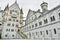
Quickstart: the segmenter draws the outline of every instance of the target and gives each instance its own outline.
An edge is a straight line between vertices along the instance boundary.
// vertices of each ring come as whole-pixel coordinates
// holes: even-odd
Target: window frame
[[[40,20],[39,25],[42,25],[42,21],[41,22]]]
[[[37,25],[39,24],[35,23],[35,27],[39,26]]]
[[[55,27],[54,30],[54,34],[56,34],[57,33]]]

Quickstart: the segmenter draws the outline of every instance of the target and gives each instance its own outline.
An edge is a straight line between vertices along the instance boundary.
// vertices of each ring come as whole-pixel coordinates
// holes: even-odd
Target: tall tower
[[[17,33],[17,29],[21,27],[20,22],[20,20],[22,20],[21,16],[23,15],[22,11],[23,10],[19,8],[19,6],[16,1],[9,7],[7,6],[9,5],[6,6],[4,10],[4,14],[3,19],[4,20],[3,24],[4,22],[3,27],[2,34],[2,38],[12,38],[10,39],[17,38],[21,38],[21,36]]]
[[[24,23],[23,22],[23,10],[21,8],[20,13],[20,24]]]
[[[48,10],[48,3],[44,2],[41,4],[42,12],[44,12]]]

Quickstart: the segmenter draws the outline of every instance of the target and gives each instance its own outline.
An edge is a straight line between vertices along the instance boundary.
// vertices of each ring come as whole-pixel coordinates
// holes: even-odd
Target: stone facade
[[[21,30],[22,31],[28,36],[28,38],[32,39],[31,38],[33,39],[34,37],[34,39],[39,38],[41,40],[59,40],[60,36],[60,31],[59,33],[60,29],[60,5],[59,5],[56,7],[50,10],[46,9],[49,7],[47,7],[48,5],[47,4],[49,3],[43,2],[41,5],[42,9],[42,13],[41,11],[35,11],[29,10],[25,23],[25,26],[22,27]],[[42,8],[42,6],[43,6],[43,7]]]
[[[18,6],[17,2],[13,3],[10,7],[9,4],[8,4],[2,12],[0,9],[0,32],[1,36],[0,37],[3,39],[7,38],[12,39],[18,39],[19,38],[20,40],[21,36],[17,33],[18,28],[20,28],[22,23],[23,23],[23,10],[19,8],[19,4]],[[21,19],[21,17],[22,17],[22,18]]]

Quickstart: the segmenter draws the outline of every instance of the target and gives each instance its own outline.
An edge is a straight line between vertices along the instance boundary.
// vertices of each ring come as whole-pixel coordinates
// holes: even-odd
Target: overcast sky
[[[24,13],[24,17],[26,17],[27,14],[29,9],[34,10],[36,10],[41,9],[40,4],[44,1],[48,3],[48,8],[49,10],[59,5],[60,5],[60,0],[17,0],[17,2],[20,8],[22,8]],[[4,8],[9,2],[9,5],[11,5],[16,1],[14,0],[0,0],[0,5],[1,9],[5,9]]]

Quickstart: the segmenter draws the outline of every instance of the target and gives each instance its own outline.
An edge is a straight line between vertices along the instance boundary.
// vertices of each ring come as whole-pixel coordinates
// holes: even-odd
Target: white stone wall
[[[20,38],[20,35],[18,35],[17,31],[18,27],[20,27],[20,16],[19,15],[20,15],[20,12],[15,12],[15,11],[12,11],[12,13],[8,15],[6,15],[7,16],[6,22],[4,22],[3,30],[2,30],[2,38]],[[17,8],[17,5],[15,4],[11,7],[11,9],[9,9],[9,12],[10,10],[15,10],[16,9],[16,11],[18,11],[19,9]],[[16,18],[13,18],[13,17],[16,17]],[[8,24],[11,24],[8,26]],[[19,15],[17,13],[19,13]],[[9,19],[11,19],[10,21]],[[19,21],[17,22],[17,20]],[[16,6],[16,8],[15,7]],[[12,17],[12,16],[14,16]],[[16,8],[17,8],[17,9]],[[14,25],[14,26],[13,26]],[[16,25],[17,25],[17,26]],[[13,31],[12,31],[13,30]]]
[[[28,38],[40,38],[42,40],[57,40],[58,39],[59,40],[60,36],[60,31],[59,33],[60,29],[60,19],[59,15],[60,11],[60,8],[56,9],[55,10],[43,15],[41,16],[43,17],[38,18],[35,20],[24,26],[21,30],[22,31],[28,36]],[[50,18],[51,17],[54,16],[55,18],[54,22],[53,20],[52,22]],[[48,23],[44,24],[44,20],[47,19],[48,21]],[[42,25],[39,25],[39,22],[42,21]],[[35,25],[37,22],[37,27],[35,27]],[[34,28],[32,28],[32,25],[34,25]],[[31,26],[31,29],[29,29],[29,26]],[[46,31],[46,29],[48,31],[48,35]],[[56,30],[56,35],[55,33]],[[55,28],[55,32],[54,30]],[[37,35],[36,33],[37,31]],[[42,31],[42,35],[41,33]],[[27,29],[27,27],[28,27],[28,28]],[[25,30],[24,31],[24,29],[25,29]],[[40,31],[41,31],[41,32],[40,33]],[[34,35],[33,36],[33,34],[34,34]],[[30,35],[31,36],[29,36],[29,35]]]

